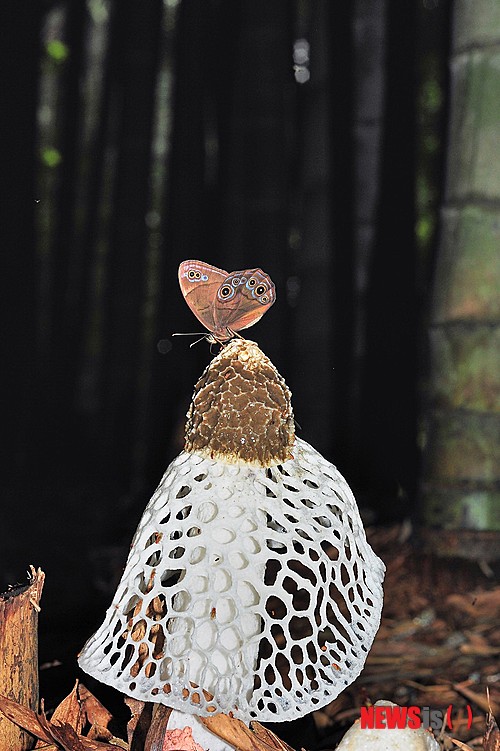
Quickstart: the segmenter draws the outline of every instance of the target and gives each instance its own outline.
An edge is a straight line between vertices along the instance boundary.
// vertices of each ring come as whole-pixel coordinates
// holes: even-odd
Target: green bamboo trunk
[[[429,545],[443,554],[453,554],[478,559],[500,558],[500,5],[497,0],[457,0],[454,7],[453,48],[451,60],[451,96],[445,203],[442,212],[441,235],[430,324],[431,369],[430,398],[426,418],[422,494],[425,537]]]

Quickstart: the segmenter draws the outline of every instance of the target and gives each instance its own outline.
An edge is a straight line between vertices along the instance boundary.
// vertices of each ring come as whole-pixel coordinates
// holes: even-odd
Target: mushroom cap
[[[193,397],[187,416],[185,449],[189,452],[194,452],[206,457],[232,463],[242,463],[266,467],[281,463],[292,457],[291,450],[294,440],[294,423],[290,392],[284,380],[272,363],[253,341],[237,338],[230,341],[209,364],[195,386]]]
[[[268,468],[245,462],[233,463],[197,453],[182,452],[171,464],[146,509],[136,533],[120,585],[101,627],[85,646],[78,661],[84,671],[128,695],[144,701],[161,702],[182,711],[205,716],[215,712],[228,712],[245,721],[290,721],[330,702],[360,674],[380,621],[384,566],[367,543],[354,497],[337,469],[304,441],[296,438],[292,448],[293,458]]]

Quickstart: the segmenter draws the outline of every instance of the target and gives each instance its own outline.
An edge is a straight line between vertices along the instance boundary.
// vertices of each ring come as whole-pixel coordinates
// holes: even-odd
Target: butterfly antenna
[[[204,332],[183,332],[181,333],[173,333],[172,336],[199,336]]]
[[[206,340],[209,338],[205,334],[202,336],[194,342],[190,344],[190,348],[194,346],[200,342],[201,341]]]

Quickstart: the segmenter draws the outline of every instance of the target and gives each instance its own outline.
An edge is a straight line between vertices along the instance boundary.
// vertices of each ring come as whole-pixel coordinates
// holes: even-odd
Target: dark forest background
[[[42,658],[72,656],[97,625],[109,603],[140,515],[167,465],[182,447],[183,422],[194,382],[210,359],[210,346],[170,334],[200,330],[178,289],[177,266],[185,258],[199,258],[231,271],[260,265],[276,282],[277,302],[248,336],[257,341],[291,386],[299,434],[338,466],[348,480],[369,523],[418,517],[419,413],[427,370],[426,321],[433,268],[445,146],[450,4],[442,0],[358,0],[352,3],[323,0],[70,0],[4,2],[0,5],[2,125],[2,218],[1,222],[3,453],[0,566],[3,587],[24,578],[28,564],[40,565],[47,573],[41,622]]]

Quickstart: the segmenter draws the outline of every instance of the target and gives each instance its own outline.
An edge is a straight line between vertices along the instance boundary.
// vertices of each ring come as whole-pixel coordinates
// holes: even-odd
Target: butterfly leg
[[[226,327],[226,330],[228,334],[229,338],[237,337],[238,338],[244,339],[245,338],[236,331],[228,327]]]

